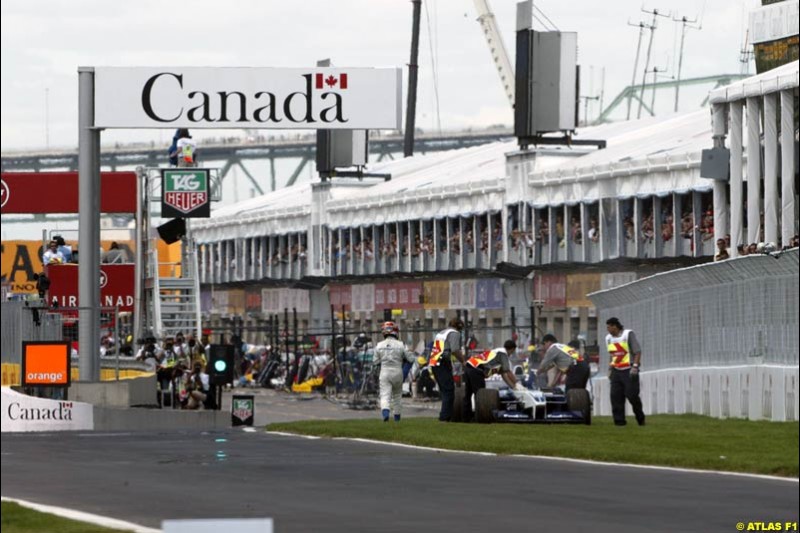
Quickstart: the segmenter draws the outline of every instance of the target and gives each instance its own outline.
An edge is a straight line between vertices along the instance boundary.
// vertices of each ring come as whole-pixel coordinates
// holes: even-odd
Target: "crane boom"
[[[473,0],[478,14],[478,20],[483,30],[493,60],[496,66],[502,84],[507,97],[512,108],[514,107],[515,93],[515,82],[514,71],[499,31],[495,17],[488,4],[488,0]]]

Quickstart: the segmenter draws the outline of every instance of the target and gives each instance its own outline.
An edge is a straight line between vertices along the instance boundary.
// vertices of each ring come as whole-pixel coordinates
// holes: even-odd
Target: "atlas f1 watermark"
[[[736,527],[736,531],[798,531],[798,523],[790,521],[778,522],[756,522],[737,522]]]

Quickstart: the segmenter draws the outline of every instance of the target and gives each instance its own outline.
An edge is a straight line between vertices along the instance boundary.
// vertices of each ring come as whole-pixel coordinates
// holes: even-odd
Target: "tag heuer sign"
[[[244,425],[249,426],[253,426],[254,420],[254,395],[234,395],[232,398],[231,410],[232,418],[232,426],[240,426]]]
[[[163,169],[162,174],[162,205],[161,216],[165,218],[172,217],[210,217],[209,186],[209,169]]]

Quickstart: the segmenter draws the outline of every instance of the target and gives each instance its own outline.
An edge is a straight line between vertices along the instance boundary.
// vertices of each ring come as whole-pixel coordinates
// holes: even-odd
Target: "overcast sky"
[[[250,0],[173,2],[88,0],[56,1],[5,0],[0,5],[2,25],[2,151],[54,147],[77,146],[77,66],[261,66],[290,67],[313,66],[319,58],[330,57],[336,66],[404,66],[408,63],[413,4],[406,0]],[[417,125],[425,130],[436,130],[437,100],[434,89],[434,72],[438,83],[438,111],[443,130],[511,123],[513,118],[470,0],[423,0],[420,51],[420,79]],[[583,68],[582,94],[599,94],[602,70],[605,66],[605,100],[606,104],[631,81],[638,29],[627,25],[652,18],[641,12],[642,0],[573,0],[541,0],[536,3],[561,31],[578,31],[579,61]],[[679,0],[644,3],[644,7],[702,19],[702,30],[688,32],[682,78],[740,71],[739,56],[748,11],[760,4],[757,0]],[[651,64],[675,71],[676,23],[660,17]],[[513,65],[516,0],[490,0]],[[102,133],[103,143],[142,141],[170,142],[172,130],[115,130]],[[699,103],[686,96],[686,109]]]

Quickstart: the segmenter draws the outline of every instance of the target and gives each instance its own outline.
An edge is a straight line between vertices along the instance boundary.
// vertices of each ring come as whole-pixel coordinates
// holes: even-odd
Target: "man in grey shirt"
[[[641,348],[633,331],[629,329],[625,329],[618,318],[612,317],[606,321],[608,334],[606,338],[607,351],[610,357],[609,364],[610,396],[614,421],[615,425],[622,426],[626,425],[625,410],[625,399],[629,401],[634,412],[637,423],[641,426],[645,425],[645,417],[640,396],[639,374],[641,362]]]
[[[455,387],[451,357],[454,357],[463,364],[465,359],[461,347],[461,332],[465,325],[459,318],[455,318],[450,321],[448,328],[438,333],[435,337],[429,360],[429,364],[433,371],[441,393],[442,403],[439,415],[439,421],[447,422],[451,420],[455,395]]]

